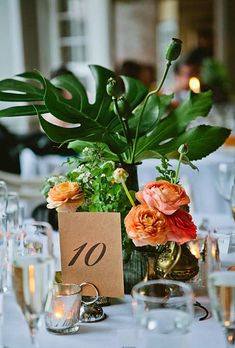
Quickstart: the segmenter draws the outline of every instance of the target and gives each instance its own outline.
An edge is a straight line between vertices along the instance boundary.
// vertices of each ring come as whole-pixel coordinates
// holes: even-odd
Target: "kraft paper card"
[[[97,287],[100,296],[117,297],[124,296],[123,272],[120,215],[119,213],[97,213],[81,212],[61,213],[59,215],[59,224],[61,256],[62,278],[63,283],[75,283],[80,284],[83,282],[89,282],[93,284]],[[94,296],[94,290],[89,286],[83,287],[83,295]]]

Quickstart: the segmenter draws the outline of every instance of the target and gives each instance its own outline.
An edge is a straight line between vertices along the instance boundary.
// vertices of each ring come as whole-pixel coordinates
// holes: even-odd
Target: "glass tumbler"
[[[164,348],[168,346],[175,347],[179,346],[184,347],[184,334],[189,331],[193,318],[193,294],[190,285],[181,282],[168,280],[154,280],[146,282],[142,282],[136,285],[132,290],[132,301],[134,317],[136,323],[138,342],[137,347],[146,348],[155,346],[156,339],[159,343],[159,347]]]

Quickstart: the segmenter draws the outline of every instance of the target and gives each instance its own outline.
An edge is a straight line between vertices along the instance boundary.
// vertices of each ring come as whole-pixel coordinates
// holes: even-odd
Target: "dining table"
[[[58,335],[50,333],[46,330],[44,321],[43,319],[38,333],[39,345],[40,348],[103,348],[150,348],[147,344],[146,347],[140,343],[139,336],[133,316],[132,309],[132,300],[131,295],[125,295],[122,299],[111,298],[111,305],[102,307],[107,317],[105,320],[93,323],[81,323],[78,333],[71,335]],[[150,346],[153,348],[167,348],[171,347],[184,348],[226,348],[225,341],[221,327],[211,315],[209,299],[206,295],[198,295],[195,299],[208,309],[209,315],[207,319],[203,320],[199,320],[204,314],[200,308],[196,307],[193,321],[190,331],[183,335],[178,336],[169,334],[167,335],[156,335],[156,344]],[[3,309],[4,318],[3,327],[3,335],[4,345],[9,348],[30,348],[30,337],[28,327],[21,311],[17,304],[12,291],[10,291],[4,294]],[[235,224],[231,216],[222,214],[206,215],[199,214],[193,217],[199,229],[203,228],[203,224],[206,218],[209,227],[215,228],[219,231],[226,227],[231,227],[235,236]],[[221,265],[226,268],[231,265],[235,265],[235,252],[230,254],[221,255]],[[59,232],[54,232],[54,249],[57,254],[57,267],[59,267]],[[114,278],[109,281],[115,282]]]

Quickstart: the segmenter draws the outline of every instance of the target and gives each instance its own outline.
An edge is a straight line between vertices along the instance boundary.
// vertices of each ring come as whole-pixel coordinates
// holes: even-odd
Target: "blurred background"
[[[0,40],[1,44],[0,65],[0,79],[6,78],[27,70],[38,69],[48,77],[62,67],[71,71],[83,81],[89,91],[93,91],[93,80],[88,68],[88,64],[99,64],[125,74],[139,78],[150,87],[160,77],[165,63],[164,56],[169,40],[173,37],[180,37],[183,42],[183,57],[193,52],[193,57],[189,58],[190,63],[201,65],[203,58],[214,58],[205,61],[206,70],[205,85],[220,85],[223,93],[222,102],[232,100],[235,92],[235,47],[234,43],[235,31],[234,15],[235,11],[235,1],[231,0],[29,0],[0,0]],[[0,121],[10,130],[17,133],[31,132],[37,125],[36,118],[28,118],[13,120],[8,118]],[[173,68],[165,84],[166,91],[174,90],[174,73]]]
[[[116,71],[117,73],[134,77],[145,83],[151,91],[160,79],[166,62],[165,57],[166,48],[173,37],[180,38],[183,42],[183,50],[180,58],[173,66],[164,85],[163,93],[174,93],[174,107],[186,99],[192,89],[195,93],[212,89],[214,97],[214,105],[209,117],[195,120],[197,124],[201,122],[221,125],[232,129],[232,134],[222,148],[199,164],[200,174],[186,167],[182,173],[186,180],[192,197],[194,196],[194,211],[206,211],[219,212],[228,211],[230,205],[222,206],[217,193],[231,192],[229,182],[233,182],[235,175],[235,46],[234,42],[235,32],[235,0],[0,0],[0,40],[1,44],[0,65],[0,79],[8,78],[22,72],[37,69],[49,78],[66,72],[73,73],[84,83],[90,98],[94,97],[95,85],[88,64],[99,64]],[[65,146],[59,148],[57,144],[53,144],[41,131],[37,117],[6,118],[0,119],[0,178],[4,180],[17,191],[22,190],[22,177],[27,188],[32,177],[40,178],[39,185],[32,184],[38,201],[42,201],[39,188],[43,178],[55,171],[61,172],[61,164],[68,156],[74,153]],[[154,161],[149,160],[139,171],[139,187],[156,176]],[[9,107],[9,103],[0,102],[0,108]],[[206,197],[202,198],[197,192],[199,187]],[[223,187],[216,187],[218,182],[224,182]],[[24,193],[27,199],[33,195]],[[9,173],[18,174],[10,178]]]

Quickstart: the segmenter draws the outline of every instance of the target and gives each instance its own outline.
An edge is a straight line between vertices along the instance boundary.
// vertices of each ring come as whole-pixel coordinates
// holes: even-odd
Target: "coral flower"
[[[145,205],[139,205],[132,208],[126,217],[124,221],[126,228],[127,233],[129,238],[131,238],[136,246],[141,246],[150,245],[154,246],[158,244],[164,244],[167,240],[167,236],[168,228],[166,216],[159,211],[150,208]]]
[[[168,215],[167,217],[169,228],[167,235],[168,242],[169,241],[173,241],[179,244],[182,244],[196,238],[196,227],[193,222],[192,220],[192,216],[187,212],[182,210],[178,210],[178,211],[171,215]]]
[[[83,202],[84,198],[79,184],[78,183],[70,182],[64,182],[54,186],[54,187],[49,190],[48,194],[47,203],[48,201],[47,208],[51,209],[56,208],[57,208],[65,204],[70,203],[76,203],[78,208]]]
[[[163,180],[147,183],[142,190],[136,193],[136,198],[143,204],[147,205],[153,209],[157,209],[166,215],[170,215],[177,211],[181,206],[189,204],[190,200],[183,187],[179,185],[175,184],[171,184],[170,182]]]

